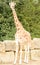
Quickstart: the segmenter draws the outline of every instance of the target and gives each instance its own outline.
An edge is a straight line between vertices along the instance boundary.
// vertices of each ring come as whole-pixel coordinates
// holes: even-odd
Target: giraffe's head
[[[14,2],[10,2],[9,4],[11,9],[15,8],[16,3]]]

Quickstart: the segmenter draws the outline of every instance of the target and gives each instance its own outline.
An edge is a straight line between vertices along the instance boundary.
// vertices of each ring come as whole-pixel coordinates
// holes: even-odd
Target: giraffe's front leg
[[[19,64],[23,63],[22,62],[22,46],[20,44],[20,55]]]
[[[18,51],[18,41],[16,39],[16,52],[14,62],[15,65],[17,61]]]
[[[26,45],[25,47],[25,55],[24,62],[28,63],[29,59],[29,45],[28,48]]]

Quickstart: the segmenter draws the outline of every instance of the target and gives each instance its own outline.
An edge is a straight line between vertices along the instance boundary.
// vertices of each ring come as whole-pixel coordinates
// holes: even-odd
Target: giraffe
[[[16,48],[16,52],[14,64],[16,64],[17,60],[18,50],[18,45],[20,45],[20,57],[19,64],[23,63],[22,62],[22,46],[21,43],[22,45],[24,41],[26,43],[25,48],[25,55],[24,62],[28,63],[29,59],[28,54],[29,56],[29,48],[31,45],[31,36],[29,32],[25,30],[21,23],[20,22],[18,18],[16,13],[15,8],[16,3],[12,2],[9,3],[9,4],[13,14],[15,26],[16,26],[16,31],[15,36],[16,46],[17,44]],[[26,52],[27,52],[27,53],[26,54]]]

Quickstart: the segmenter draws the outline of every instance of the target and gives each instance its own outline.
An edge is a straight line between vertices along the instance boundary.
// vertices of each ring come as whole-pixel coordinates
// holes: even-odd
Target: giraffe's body
[[[18,49],[18,44],[20,43],[21,44],[22,43],[23,45],[23,42],[26,42],[25,49],[25,62],[28,62],[28,57],[29,51],[29,47],[31,44],[31,37],[29,32],[25,30],[20,22],[17,17],[16,12],[14,6],[15,8],[15,3],[13,2],[11,2],[10,5],[11,8],[13,13],[14,18],[14,22],[17,30],[15,35],[16,45],[17,45],[16,52],[16,56],[15,57],[16,59],[14,63],[16,63],[17,59]],[[20,64],[22,61],[21,59],[22,55],[22,47],[21,45],[20,52]],[[28,49],[28,54],[26,54],[26,53]],[[26,57],[27,55],[27,59]]]
[[[31,38],[29,32],[25,31],[27,30],[21,29],[23,30],[18,30],[15,35],[19,42],[21,42],[26,41],[27,43],[31,41]],[[25,33],[25,34],[24,35],[24,33]],[[30,39],[30,40],[29,41],[29,39]]]

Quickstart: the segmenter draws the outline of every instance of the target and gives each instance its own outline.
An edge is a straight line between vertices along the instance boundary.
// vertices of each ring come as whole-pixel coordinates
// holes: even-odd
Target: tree
[[[12,0],[14,1],[17,3],[16,7],[15,7],[18,17],[22,24],[24,28],[30,32],[33,39],[34,36],[35,37],[40,37],[40,1],[39,3],[40,0],[39,0],[37,4],[34,4],[36,3],[32,0]],[[0,0],[0,40],[9,39],[14,39],[14,37],[16,30],[13,17],[12,14],[12,12],[9,6],[9,3],[11,0]]]

